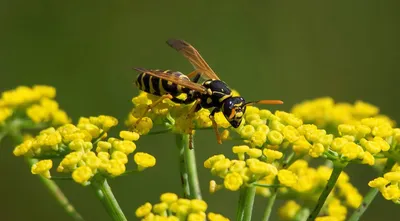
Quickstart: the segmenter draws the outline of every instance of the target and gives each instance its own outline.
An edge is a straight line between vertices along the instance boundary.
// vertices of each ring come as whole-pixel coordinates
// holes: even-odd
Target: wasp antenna
[[[249,105],[258,104],[274,104],[272,105],[279,104],[283,104],[284,102],[280,100],[261,100],[257,101],[253,101],[245,103],[245,106]]]

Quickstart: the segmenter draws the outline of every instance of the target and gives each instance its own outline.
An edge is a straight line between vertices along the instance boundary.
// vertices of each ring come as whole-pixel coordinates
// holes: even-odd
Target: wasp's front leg
[[[220,144],[222,144],[222,140],[220,134],[218,130],[218,126],[216,122],[214,117],[215,113],[220,111],[220,109],[218,108],[214,108],[209,116],[212,122],[212,125],[216,135],[217,141]]]

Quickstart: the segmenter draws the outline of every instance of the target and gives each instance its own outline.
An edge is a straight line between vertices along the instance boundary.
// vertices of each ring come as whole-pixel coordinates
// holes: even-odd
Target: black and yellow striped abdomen
[[[180,95],[182,93],[189,93],[190,89],[181,86],[175,83],[144,73],[140,73],[137,78],[136,82],[135,82],[137,87],[141,90],[154,95],[161,96],[166,94],[170,94],[175,97],[176,96]],[[176,77],[179,77],[181,80],[186,81],[184,80],[190,81],[190,79],[185,75],[179,72],[175,72],[168,70],[164,71],[162,71],[162,72],[170,74]],[[156,70],[159,71],[161,70]]]

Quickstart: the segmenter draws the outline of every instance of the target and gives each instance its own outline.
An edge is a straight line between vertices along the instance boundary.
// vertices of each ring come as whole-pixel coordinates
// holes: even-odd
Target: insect
[[[135,83],[140,90],[141,90],[161,97],[152,104],[148,106],[146,112],[158,104],[163,100],[168,98],[177,103],[186,104],[195,103],[189,112],[189,116],[202,108],[213,108],[209,116],[212,122],[217,138],[218,143],[222,143],[214,117],[215,113],[222,111],[223,115],[228,120],[232,127],[237,128],[241,124],[243,116],[246,110],[246,105],[259,104],[283,104],[282,100],[263,100],[246,102],[244,98],[240,96],[234,96],[231,90],[225,82],[221,80],[205,61],[197,50],[191,45],[183,40],[169,39],[167,44],[182,54],[193,65],[195,70],[190,73],[185,75],[180,72],[176,72],[168,70],[162,70],[139,68],[133,68],[140,72]],[[187,95],[186,100],[181,100],[176,97],[183,93]],[[200,77],[205,79],[203,83],[199,84]]]

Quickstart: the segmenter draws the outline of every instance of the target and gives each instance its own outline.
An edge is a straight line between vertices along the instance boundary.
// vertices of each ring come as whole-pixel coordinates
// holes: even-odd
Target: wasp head
[[[226,99],[223,103],[222,107],[222,111],[225,117],[234,128],[237,128],[241,124],[242,118],[246,110],[245,101],[243,97],[231,97]]]

